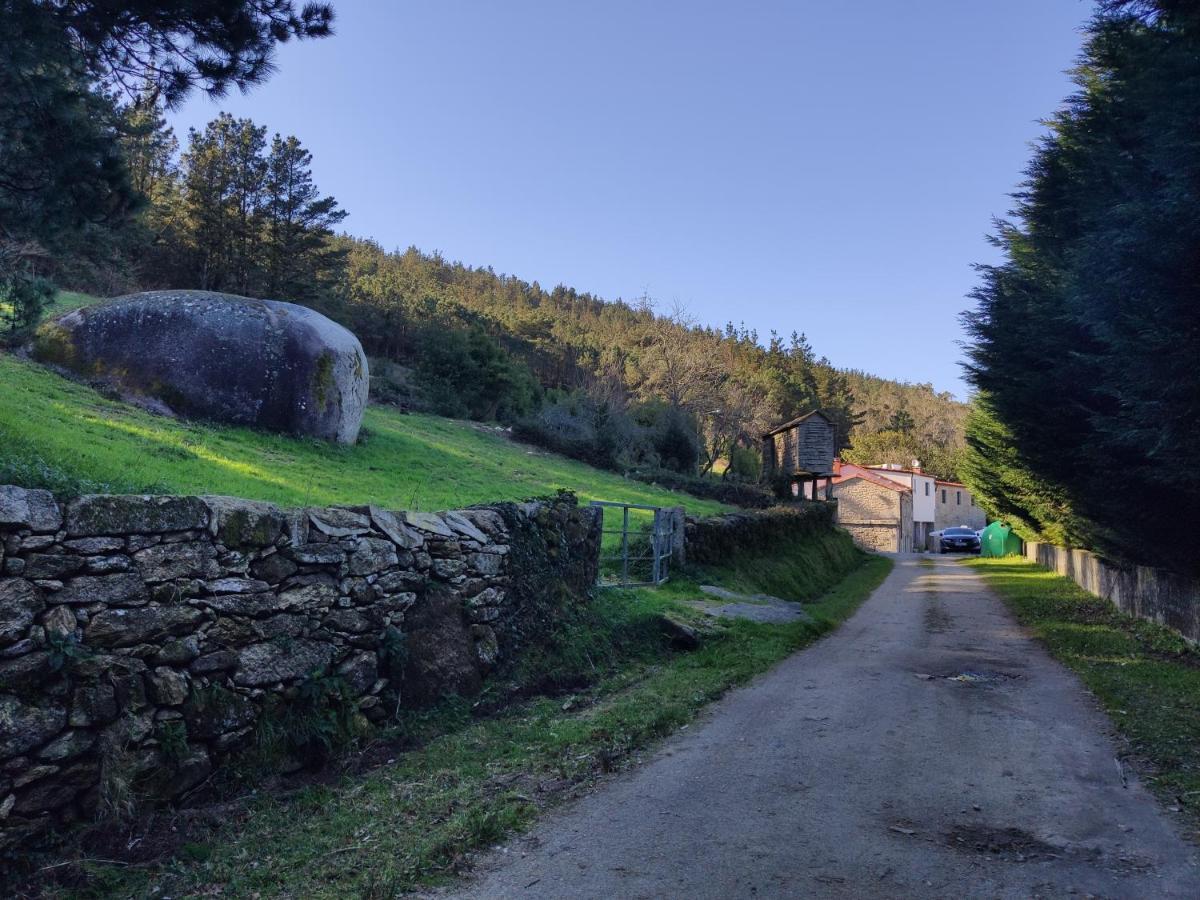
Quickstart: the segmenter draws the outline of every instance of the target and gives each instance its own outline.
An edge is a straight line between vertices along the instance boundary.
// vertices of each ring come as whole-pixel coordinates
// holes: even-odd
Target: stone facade
[[[332,678],[363,720],[378,721],[385,716],[384,696],[419,706],[445,694],[477,691],[484,675],[521,652],[525,608],[553,609],[567,596],[583,603],[595,579],[601,528],[596,509],[578,507],[572,496],[520,504],[508,503],[437,514],[394,512],[371,506],[285,510],[263,503],[219,497],[84,496],[61,506],[46,492],[0,485],[0,849],[45,829],[96,813],[106,765],[119,754],[123,771],[147,797],[176,797],[201,783],[218,764],[251,740],[257,722],[271,704],[291,700],[308,678]]]
[[[984,510],[975,504],[972,493],[966,486],[956,482],[938,481],[936,485],[935,529],[939,531],[950,527],[965,526],[978,531],[987,525]]]
[[[913,545],[912,497],[907,489],[887,486],[867,479],[854,477],[834,484],[831,490],[837,502],[837,524],[848,532],[859,547],[874,552],[909,552]]]

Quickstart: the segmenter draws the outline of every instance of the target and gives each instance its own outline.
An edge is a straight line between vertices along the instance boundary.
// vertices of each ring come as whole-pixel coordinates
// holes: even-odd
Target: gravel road
[[[547,818],[529,834],[486,856],[458,896],[484,898],[993,897],[1200,897],[1196,848],[1181,840],[1177,826],[1129,770],[1119,765],[1111,725],[1079,682],[1026,636],[976,575],[950,558],[923,564],[909,555],[843,628],[717,703],[705,718],[663,745],[646,764]]]

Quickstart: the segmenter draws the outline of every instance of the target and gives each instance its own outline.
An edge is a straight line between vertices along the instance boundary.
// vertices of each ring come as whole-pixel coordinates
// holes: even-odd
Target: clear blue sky
[[[984,239],[994,215],[1005,215],[1042,119],[1062,103],[1091,4],[1085,0],[860,0],[856,2],[507,2],[438,0],[335,0],[337,36],[282,47],[273,79],[249,93],[213,102],[198,94],[171,118],[182,136],[223,109],[298,138],[314,153],[316,181],[351,213],[344,227],[392,248],[411,245],[551,286],[565,283],[610,299],[648,294],[666,306],[678,301],[704,323],[744,322],[761,333],[805,331],[816,351],[835,363],[962,393],[958,316],[976,279],[970,264],[996,258]]]

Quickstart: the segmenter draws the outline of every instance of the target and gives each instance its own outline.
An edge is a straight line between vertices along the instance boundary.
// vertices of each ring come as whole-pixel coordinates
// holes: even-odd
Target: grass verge
[[[1101,702],[1129,744],[1140,769],[1144,770],[1152,787],[1172,806],[1186,812],[1194,830],[1200,823],[1200,653],[1172,630],[1121,613],[1109,601],[1093,596],[1068,579],[1024,559],[974,559],[966,562],[1004,599],[1022,624],[1029,626],[1054,657],[1074,671]]]
[[[48,488],[62,494],[95,492],[138,493],[226,494],[292,506],[373,503],[394,508],[432,510],[551,494],[561,488],[573,490],[582,500],[603,499],[662,506],[682,505],[693,515],[712,515],[728,508],[719,503],[657,488],[517,443],[488,426],[417,414],[406,415],[386,406],[368,407],[359,444],[349,447],[240,428],[182,421],[155,415],[105,397],[86,386],[61,377],[39,365],[0,352],[0,482]]]
[[[688,654],[669,650],[657,624],[660,613],[696,616],[676,601],[699,595],[694,577],[677,578],[664,588],[600,592],[595,604],[600,628],[576,633],[575,644],[608,643],[612,665],[585,652],[559,659],[559,666],[594,666],[594,679],[573,694],[527,700],[482,719],[462,700],[404,720],[398,728],[415,748],[381,760],[377,768],[306,786],[289,794],[264,795],[224,806],[217,815],[177,815],[150,827],[182,829],[171,857],[122,866],[92,859],[76,861],[51,893],[76,896],[198,896],[388,897],[445,880],[464,868],[470,854],[530,825],[540,811],[580,793],[605,773],[631,764],[654,742],[691,721],[705,705],[823,635],[849,616],[888,573],[891,560],[858,555],[833,587],[806,606],[813,623],[766,624],[724,620],[708,626],[701,648]],[[764,591],[769,584],[742,570],[731,575],[725,586]],[[707,570],[704,581],[719,580],[720,570]]]

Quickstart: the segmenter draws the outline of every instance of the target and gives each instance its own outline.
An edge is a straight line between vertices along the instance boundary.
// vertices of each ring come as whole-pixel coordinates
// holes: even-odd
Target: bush
[[[603,401],[596,401],[582,394],[571,394],[543,407],[538,414],[519,421],[512,430],[516,438],[601,468],[618,471],[633,465],[658,462],[650,429],[636,423],[626,412]]]
[[[440,415],[486,421],[512,422],[533,412],[541,402],[541,386],[525,364],[509,354],[478,325],[463,329],[432,327],[423,329],[414,366],[422,395],[429,409]]]
[[[701,450],[695,425],[686,415],[677,410],[668,410],[662,417],[654,442],[662,466],[684,474],[694,474],[697,470]]]
[[[760,453],[748,447],[735,446],[730,455],[729,467],[726,472],[726,476],[749,482],[757,482],[761,476],[762,466],[762,459]]]

